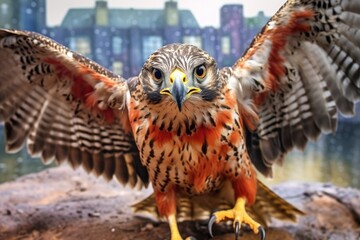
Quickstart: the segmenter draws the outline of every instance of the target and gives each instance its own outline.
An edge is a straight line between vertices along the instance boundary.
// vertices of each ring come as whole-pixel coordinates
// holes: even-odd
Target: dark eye
[[[204,78],[206,75],[206,67],[203,65],[199,65],[201,66],[196,67],[195,72],[195,77],[200,80]]]
[[[155,80],[160,81],[162,79],[163,75],[161,71],[161,70],[154,68],[152,71],[152,75]]]

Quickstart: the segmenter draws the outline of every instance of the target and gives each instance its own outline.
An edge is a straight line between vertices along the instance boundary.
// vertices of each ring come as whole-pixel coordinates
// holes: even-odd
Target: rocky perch
[[[81,239],[92,240],[107,239],[147,239],[156,240],[169,239],[169,231],[166,223],[156,223],[136,217],[131,212],[129,206],[149,194],[150,190],[140,192],[122,187],[115,182],[106,183],[102,178],[96,178],[87,174],[81,169],[72,171],[67,165],[22,177],[15,181],[0,185],[0,239],[47,239],[54,240],[59,239],[66,240]],[[271,225],[267,230],[267,239],[334,239],[360,239],[360,191],[349,188],[341,188],[328,184],[313,184],[285,183],[272,188],[280,195],[307,213],[296,223],[273,221]],[[199,223],[189,222],[180,224],[180,230],[184,237],[191,235],[201,239],[209,239],[206,226]],[[234,239],[232,231],[228,228],[228,233],[224,230],[215,232],[216,236],[214,239]],[[244,233],[241,239],[258,239],[259,237],[249,233]]]

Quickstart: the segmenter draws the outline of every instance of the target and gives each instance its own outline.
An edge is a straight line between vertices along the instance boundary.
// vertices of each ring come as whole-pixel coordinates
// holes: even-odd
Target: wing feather
[[[88,172],[93,172],[97,175],[102,175],[109,180],[115,176],[122,183],[133,187],[148,183],[148,178],[146,170],[139,162],[138,152],[130,129],[125,101],[128,89],[127,82],[123,79],[88,59],[41,35],[30,32],[0,29],[0,121],[4,122],[6,138],[7,150],[11,152],[18,151],[26,141],[30,155],[40,155],[44,162],[56,160],[59,164],[67,160],[74,169],[82,165]]]
[[[275,163],[281,161],[286,153],[294,147],[304,148],[309,139],[315,140],[321,134],[336,131],[338,114],[353,115],[355,103],[360,99],[360,2],[355,0],[341,0],[337,1],[319,0],[289,0],[273,17],[254,40],[244,55],[232,66],[232,76],[229,78],[233,87],[237,81],[239,94],[238,101],[240,107],[251,99],[255,104],[259,119],[253,132],[248,132],[248,144],[254,164],[264,175],[271,175],[271,166]]]

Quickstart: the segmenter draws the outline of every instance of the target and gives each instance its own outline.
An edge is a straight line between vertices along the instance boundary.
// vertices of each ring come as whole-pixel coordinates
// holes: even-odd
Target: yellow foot
[[[171,240],[183,240],[179,232],[176,220],[175,214],[173,214],[169,216],[168,219],[169,224],[171,233]],[[196,238],[192,237],[188,237],[184,240],[196,240]]]
[[[244,223],[248,225],[256,235],[260,232],[260,238],[261,240],[265,240],[265,231],[263,227],[258,223],[253,220],[247,213],[245,209],[245,199],[241,198],[237,198],[235,206],[233,209],[221,211],[216,211],[218,212],[213,213],[209,221],[208,226],[211,237],[213,237],[212,230],[212,226],[215,222],[218,223],[224,220],[233,220],[233,225],[235,229],[235,239],[238,239],[239,232],[241,224]]]

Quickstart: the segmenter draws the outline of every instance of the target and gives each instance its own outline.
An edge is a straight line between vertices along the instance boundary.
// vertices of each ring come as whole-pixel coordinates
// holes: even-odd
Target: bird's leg
[[[179,232],[176,217],[176,195],[175,190],[174,188],[170,189],[170,187],[166,192],[155,191],[155,197],[159,215],[164,216],[167,218],[171,233],[171,240],[183,240]],[[188,240],[195,240],[195,238],[191,237],[189,237],[185,239]]]
[[[171,240],[182,240],[182,238],[179,232],[177,223],[175,214],[170,214],[172,215],[168,216],[168,223],[170,228],[171,234]]]

